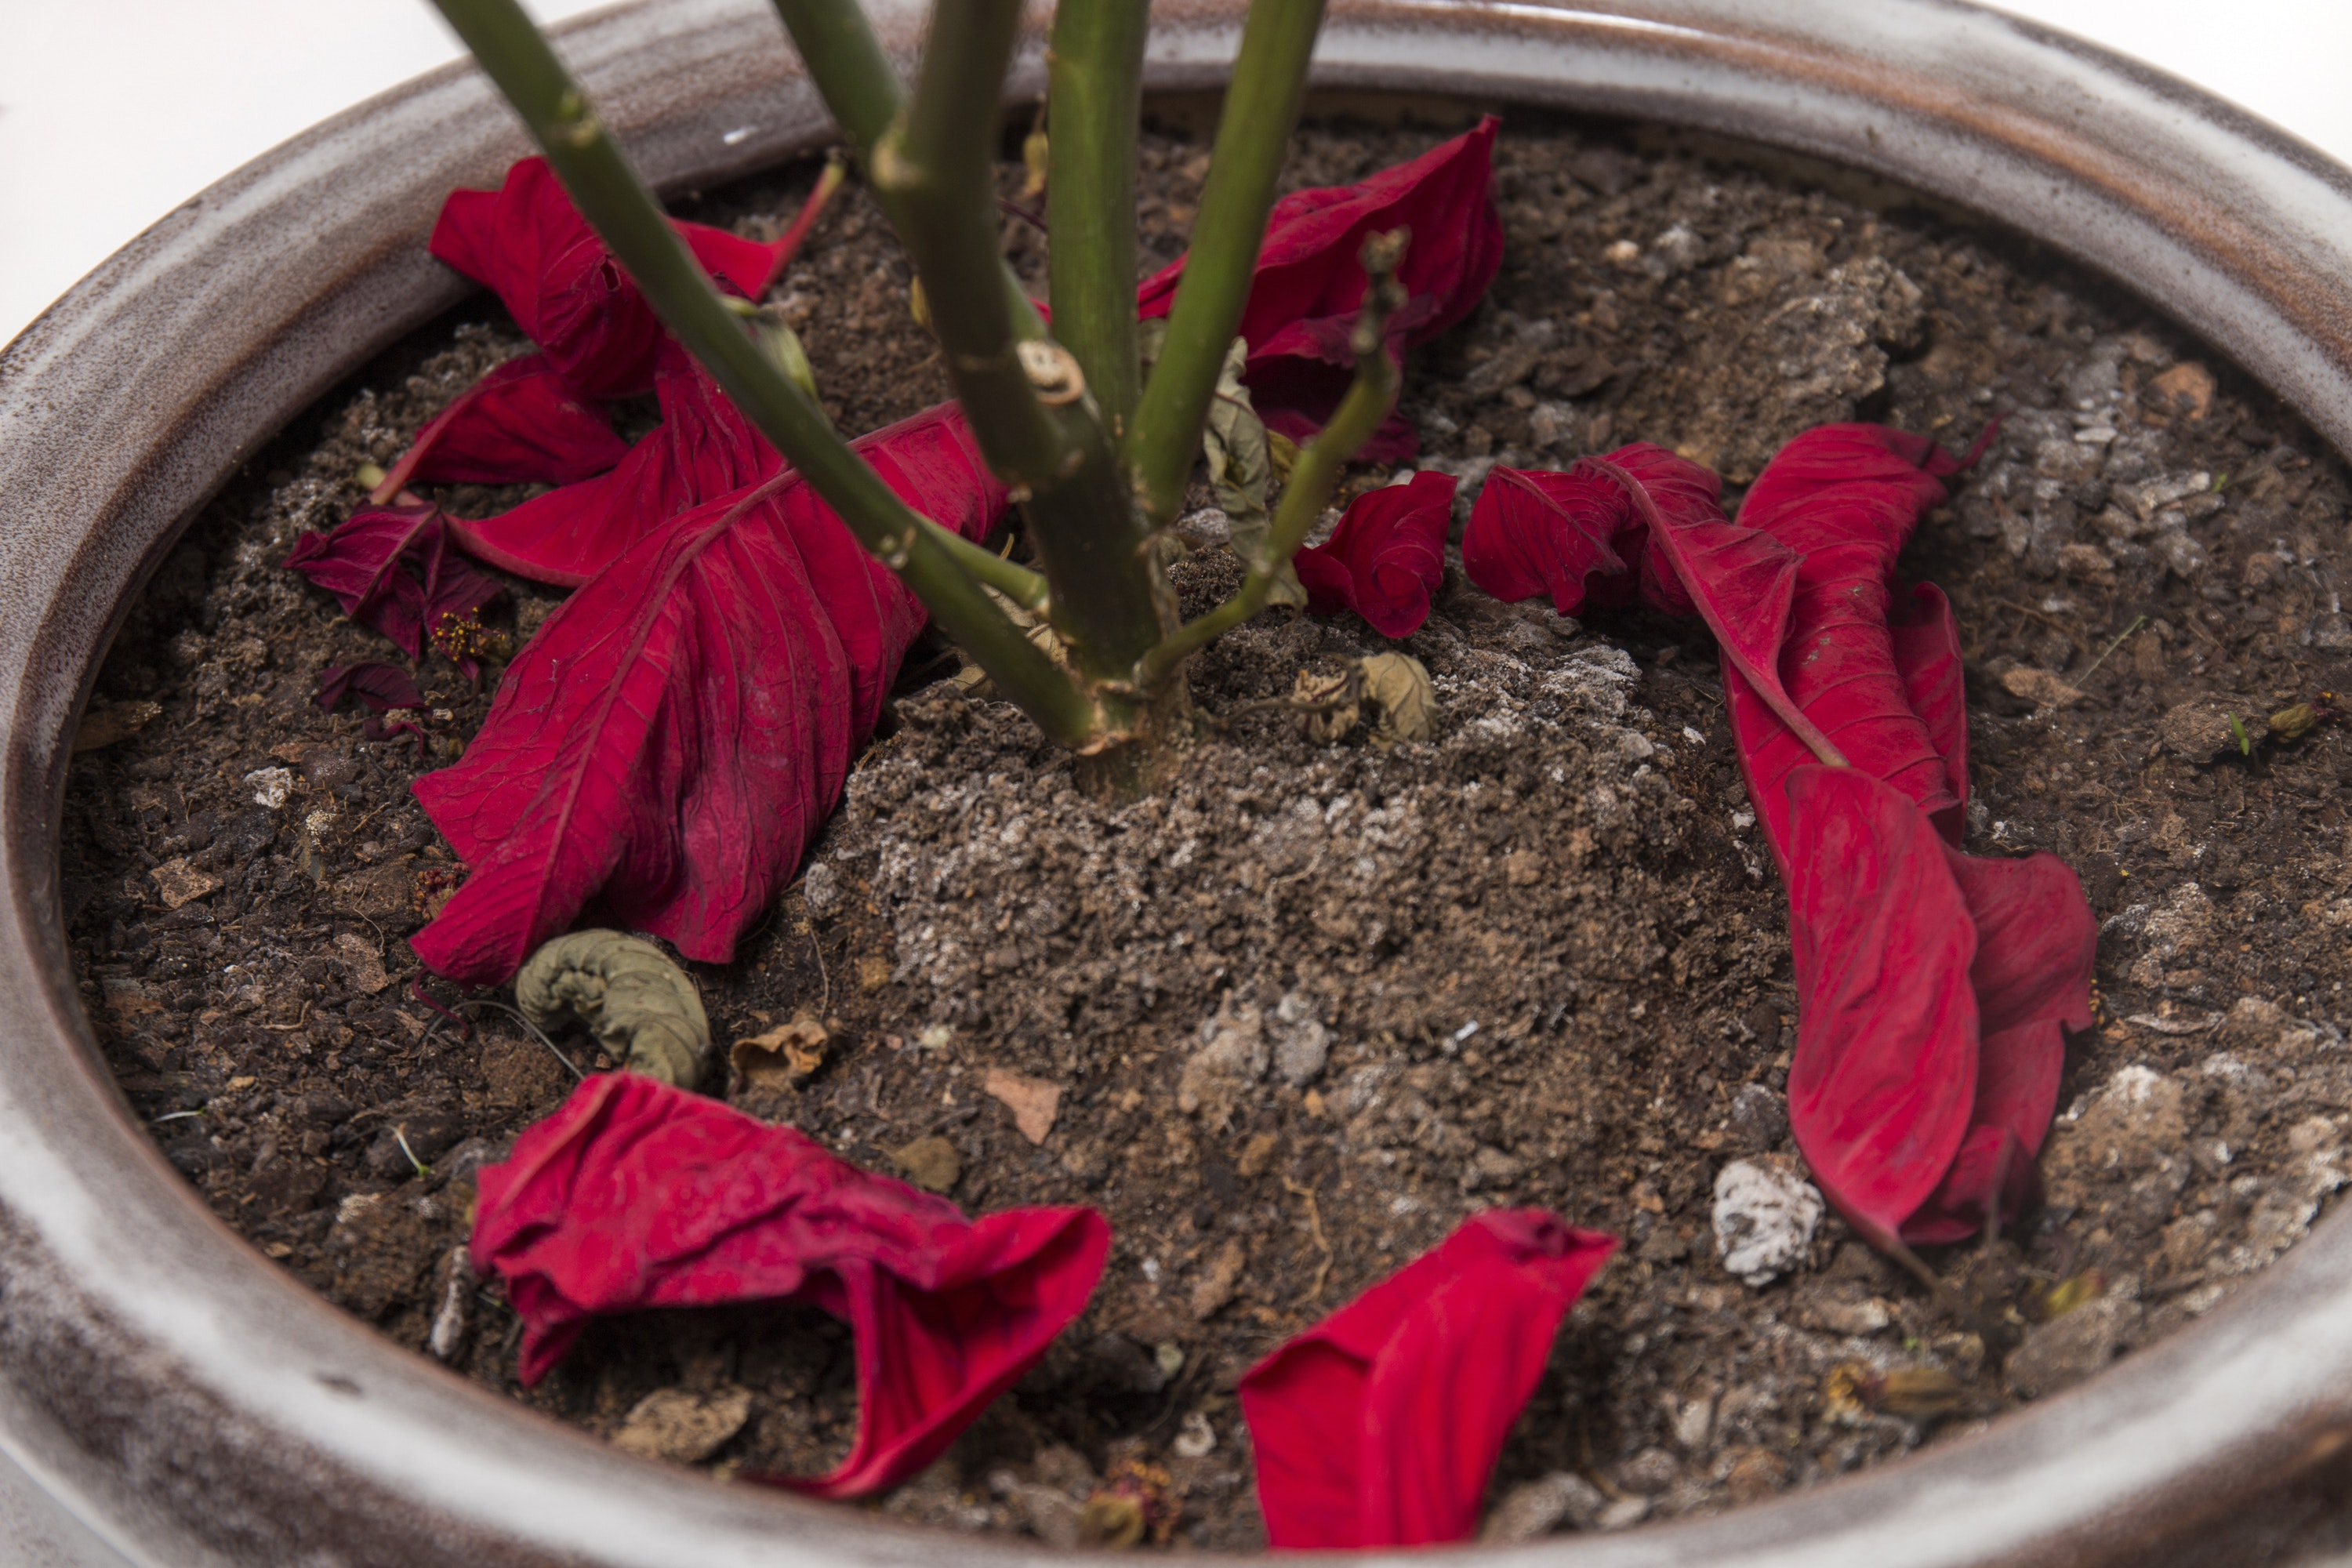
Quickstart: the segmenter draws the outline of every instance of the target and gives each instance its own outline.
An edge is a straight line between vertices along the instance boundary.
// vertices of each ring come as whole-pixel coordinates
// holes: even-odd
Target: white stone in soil
[[[1716,1182],[1713,1224],[1718,1252],[1727,1271],[1752,1286],[1761,1286],[1801,1263],[1824,1208],[1821,1194],[1786,1156],[1768,1156],[1733,1161],[1723,1168]]]

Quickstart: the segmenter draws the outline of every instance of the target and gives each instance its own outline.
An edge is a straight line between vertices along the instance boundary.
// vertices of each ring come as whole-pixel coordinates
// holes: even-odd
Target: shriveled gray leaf
[[[693,1088],[701,1077],[710,1051],[709,1026],[692,981],[652,942],[612,930],[589,930],[552,939],[535,952],[515,979],[518,1007],[535,1025],[546,1031],[574,1023],[587,1029],[623,1067],[680,1088]]]
[[[1432,677],[1423,664],[1412,656],[1386,651],[1360,659],[1364,699],[1378,712],[1372,733],[1373,743],[1383,748],[1399,742],[1428,740],[1434,732],[1437,705]]]
[[[1268,497],[1275,471],[1269,436],[1240,379],[1246,357],[1246,340],[1235,338],[1223,362],[1203,434],[1203,447],[1213,489],[1230,523],[1230,547],[1253,569],[1264,566],[1269,559],[1271,522]],[[1268,603],[1304,606],[1307,596],[1286,560],[1276,571]]]

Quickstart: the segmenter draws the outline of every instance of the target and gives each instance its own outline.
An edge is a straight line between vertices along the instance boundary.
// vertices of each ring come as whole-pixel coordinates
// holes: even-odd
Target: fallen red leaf
[[[2019,860],[1976,859],[1950,847],[1908,795],[1858,769],[1802,765],[1789,773],[1790,935],[1800,1006],[1799,1037],[1787,1087],[1791,1128],[1821,1187],[1856,1226],[1877,1243],[1953,1241],[1976,1230],[1994,1201],[2011,1213],[2033,1197],[2033,1163],[2054,1110],[2066,1028],[2086,1028],[2097,930],[2073,871],[2047,853]]]
[[[663,521],[696,505],[771,478],[782,466],[780,458],[753,430],[700,365],[673,343],[664,348],[656,383],[663,423],[634,446],[612,470],[534,498],[500,515],[478,521],[451,517],[448,525],[458,545],[480,561],[541,582],[574,588],[589,580]]]
[[[1325,544],[1298,550],[1292,560],[1313,614],[1332,614],[1342,608],[1354,609],[1382,636],[1396,638],[1411,636],[1425,621],[1433,596],[1443,583],[1444,541],[1450,529],[1455,479],[1444,474],[1423,470],[1403,485],[1386,486],[1357,496]]]
[[[618,923],[667,937],[691,959],[722,963],[786,879],[839,791],[856,748],[871,731],[904,651],[925,620],[921,605],[794,473],[790,472],[665,520],[566,601],[510,666],[488,719],[457,766],[419,778],[414,792],[471,872],[467,881],[411,944],[435,972],[471,984],[502,984],[544,940],[567,929],[593,899]],[[956,409],[945,405],[854,444],[899,496],[940,524],[977,539],[1000,519],[1007,500]]]
[[[1243,1378],[1237,1390],[1256,1457],[1258,1489],[1270,1545],[1278,1548],[1366,1548],[1463,1540],[1473,1534],[1487,1482],[1507,1433],[1540,1377],[1560,1321],[1618,1244],[1613,1237],[1571,1228],[1548,1212],[1490,1210],[1464,1222],[1445,1241],[1269,1355]]]
[[[1399,274],[1408,302],[1388,321],[1389,346],[1400,353],[1438,335],[1473,310],[1499,268],[1504,236],[1490,194],[1492,149],[1500,121],[1488,115],[1474,130],[1357,184],[1297,190],[1274,205],[1239,331],[1249,346],[1244,376],[1257,412],[1269,428],[1303,443],[1328,420],[1352,375],[1354,359],[1348,342],[1367,284],[1359,254],[1367,236],[1405,226],[1412,235]],[[1418,441],[1412,423],[1392,415],[1360,456],[1367,462],[1393,462],[1413,456]],[[1146,320],[1168,314],[1187,259],[1181,256],[1139,289],[1139,312]]]
[[[356,697],[367,710],[362,716],[362,734],[373,742],[405,736],[415,741],[421,757],[425,742],[423,727],[412,721],[385,726],[381,716],[394,710],[422,710],[425,700],[406,669],[383,662],[366,662],[346,667],[330,667],[319,672],[314,700],[322,710],[332,714],[347,697]]]
[[[1892,623],[1892,585],[1896,557],[1921,516],[1947,495],[1941,479],[1961,466],[1928,438],[1870,425],[1835,425],[1810,430],[1788,443],[1766,467],[1742,504],[1739,523],[1774,537],[1802,555],[1786,641],[1778,656],[1778,678],[1790,699],[1852,764],[1916,800],[1940,832],[1957,843],[1964,827],[1962,801],[1938,741],[1965,766],[1965,708],[1958,697],[1956,634],[1934,624],[1949,614],[1914,601],[1930,625],[1905,634],[1922,687],[1939,730],[1932,735],[1896,657],[1897,634]],[[1731,723],[1752,803],[1775,856],[1786,872],[1789,773],[1821,759],[1740,669],[1727,669],[1725,682]]]
[[[387,500],[413,482],[532,483],[572,484],[608,470],[629,451],[603,412],[574,393],[548,356],[534,353],[493,368],[424,427],[376,491]]]
[[[1581,458],[1564,472],[1493,468],[1481,490],[1464,539],[1464,568],[1475,584],[1500,599],[1516,600],[1549,591],[1561,615],[1578,615],[1589,603],[1611,607],[1638,601],[1664,614],[1702,617],[1732,663],[1754,676],[1757,687],[1800,733],[1811,727],[1780,687],[1774,662],[1786,631],[1801,566],[1797,552],[1764,534],[1727,522],[1718,503],[1720,481],[1711,470],[1649,443],[1634,443],[1600,458]]]
[[[1034,1363],[1090,1297],[1108,1257],[1110,1229],[1087,1207],[1016,1209],[970,1221],[948,1201],[850,1165],[795,1129],[769,1126],[728,1107],[629,1072],[593,1076],[553,1115],[522,1133],[508,1161],[481,1169],[470,1256],[477,1274],[499,1277],[524,1327],[519,1374],[533,1384],[567,1352],[591,1317],[629,1311],[742,1302],[809,1302],[850,1323],[856,1344],[859,1424],[850,1455],[828,1476],[773,1479],[821,1497],[859,1497],[896,1485],[926,1467],[996,1397]]]
[[[663,331],[651,308],[579,212],[543,158],[530,157],[514,163],[498,192],[457,190],[447,197],[428,245],[433,255],[494,291],[574,395],[593,400],[644,393],[651,384]],[[671,220],[706,272],[733,292],[756,300],[788,254],[788,238],[766,245],[698,224]]]
[[[351,619],[385,635],[414,659],[422,658],[429,638],[448,624],[476,622],[481,610],[504,592],[500,584],[450,550],[446,520],[437,508],[422,504],[403,504],[363,510],[330,533],[303,532],[283,563],[335,595]],[[471,678],[478,668],[470,657],[453,650],[453,660]]]

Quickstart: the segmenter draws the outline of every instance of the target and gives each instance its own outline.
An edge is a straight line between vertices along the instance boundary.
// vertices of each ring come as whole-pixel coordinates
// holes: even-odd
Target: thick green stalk
[[[816,404],[778,370],[710,284],[545,41],[515,0],[435,0],[439,9],[518,111],[580,209],[683,345],[705,366],[749,419],[801,472],[866,546],[897,572],[1003,691],[1064,744],[1083,744],[1098,727],[1094,705],[1020,630],[964,569],[935,524],[929,527],[836,435]]]
[[[1408,237],[1403,229],[1368,237],[1362,254],[1370,285],[1349,339],[1357,364],[1355,377],[1330,420],[1300,454],[1271,524],[1266,560],[1253,569],[1232,598],[1192,622],[1147,655],[1138,670],[1137,683],[1149,689],[1163,679],[1193,653],[1264,609],[1279,570],[1299,548],[1327,504],[1346,463],[1369,440],[1393,406],[1401,376],[1385,342],[1387,317],[1404,302],[1394,272]]]
[[[856,0],[774,0],[775,8],[838,125],[863,158],[902,110],[905,98],[903,86]]]
[[[1141,387],[1135,316],[1138,262],[1134,216],[1141,68],[1149,21],[1148,0],[1066,0],[1055,12],[1049,59],[1049,166],[1050,272],[1055,334],[1075,353],[1115,442],[1126,436]]]
[[[965,415],[994,469],[1025,494],[1031,539],[1055,591],[1052,617],[1076,664],[1114,710],[1126,705],[1124,694],[1102,688],[1125,680],[1144,651],[1174,628],[1173,603],[1076,358],[1048,337],[1027,301],[1003,289],[992,174],[1003,78],[1021,21],[1023,0],[941,0],[935,5],[919,82],[903,115],[874,145],[869,160],[876,189],[920,276],[931,321]],[[1106,721],[1117,730],[1126,722],[1115,710]]]
[[[1192,233],[1188,260],[1170,313],[1167,340],[1143,393],[1125,451],[1144,512],[1154,527],[1173,521],[1200,445],[1202,428],[1225,353],[1241,321],[1271,207],[1279,169],[1298,116],[1309,59],[1324,11],[1323,0],[1253,0],[1234,74],[1224,96],[1210,172]]]

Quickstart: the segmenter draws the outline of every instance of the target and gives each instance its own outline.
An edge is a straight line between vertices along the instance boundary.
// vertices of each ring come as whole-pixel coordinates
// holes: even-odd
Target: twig
[[[2147,617],[2144,613],[2137,616],[2099,655],[2074,684],[2081,687],[2126,639],[2147,623]]]
[[[819,1013],[821,1016],[829,1013],[830,985],[829,973],[824,960],[821,942],[813,925],[810,929],[813,952],[820,973],[822,987]]]
[[[1318,1302],[1334,1262],[1334,1252],[1321,1226],[1317,1197],[1312,1188],[1286,1175],[1282,1178],[1285,1189],[1305,1200],[1312,1239],[1323,1255],[1311,1289],[1301,1300],[1301,1305]]]

